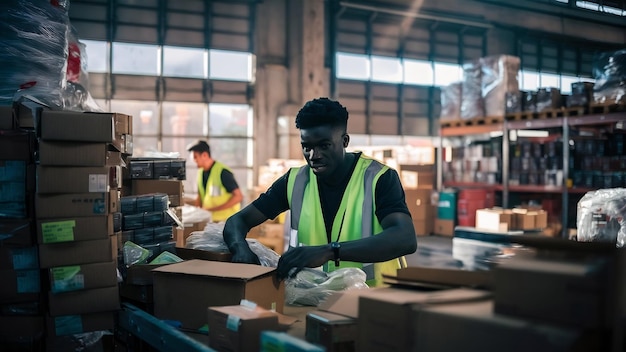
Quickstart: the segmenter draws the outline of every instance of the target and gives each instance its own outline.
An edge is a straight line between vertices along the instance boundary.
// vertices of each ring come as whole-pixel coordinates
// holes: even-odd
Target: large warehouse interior
[[[0,325],[0,351],[138,351],[330,351],[626,351],[626,2],[621,0],[169,0],[4,0],[0,7],[0,63]]]

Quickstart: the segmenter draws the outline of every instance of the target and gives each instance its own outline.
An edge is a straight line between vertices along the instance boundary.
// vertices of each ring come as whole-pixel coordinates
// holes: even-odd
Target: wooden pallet
[[[626,102],[606,102],[604,103],[590,103],[589,108],[589,114],[603,114],[615,112],[619,112],[626,111]]]
[[[442,128],[451,127],[462,127],[469,126],[488,125],[497,124],[503,122],[503,117],[499,116],[488,116],[486,117],[478,117],[470,119],[464,120],[441,121],[440,124]]]
[[[564,117],[571,116],[581,116],[585,114],[585,109],[582,107],[574,107],[570,108],[547,109],[540,112],[533,112],[529,111],[512,113],[508,113],[505,117],[507,121],[533,120],[544,119],[551,119]]]

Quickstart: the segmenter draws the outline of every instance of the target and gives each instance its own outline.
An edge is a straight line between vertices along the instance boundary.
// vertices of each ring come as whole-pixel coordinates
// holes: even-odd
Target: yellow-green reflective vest
[[[348,183],[332,226],[331,240],[335,241],[340,233],[339,242],[356,240],[378,234],[383,230],[375,214],[375,187],[380,176],[387,171],[388,167],[370,158],[361,155]],[[288,197],[291,213],[291,227],[289,243],[289,248],[303,245],[322,245],[328,242],[319,196],[317,180],[309,166],[290,169],[288,184]],[[340,267],[355,267],[360,268],[366,273],[368,286],[374,286],[382,284],[382,274],[395,275],[403,257],[389,261],[378,263],[361,263],[341,261]],[[337,269],[332,261],[324,265],[324,271],[332,271]]]
[[[223,170],[230,170],[222,163],[215,161],[212,167],[206,184],[203,184],[203,169],[198,169],[198,189],[203,208],[212,208],[224,204],[231,198],[232,194],[228,192],[221,182],[221,175]],[[217,222],[225,221],[226,219],[240,210],[240,204],[238,203],[229,208],[217,211],[213,211],[211,215],[212,221]]]

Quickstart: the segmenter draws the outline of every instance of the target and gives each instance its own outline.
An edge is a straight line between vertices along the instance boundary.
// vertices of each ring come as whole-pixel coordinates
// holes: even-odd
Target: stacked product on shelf
[[[33,129],[18,129],[11,107],[0,107],[0,273],[1,287],[0,292],[0,344],[3,348],[19,350],[34,350],[42,345],[45,337],[44,320],[45,301],[42,280],[44,274],[40,268],[34,218],[35,166],[36,135]]]
[[[39,244],[39,263],[48,280],[46,319],[48,346],[65,346],[74,334],[95,333],[114,328],[116,311],[120,308],[119,293],[117,278],[117,259],[121,236],[121,224],[118,212],[124,160],[132,153],[132,117],[124,114],[106,113],[48,111],[44,110],[37,119],[39,143],[39,163],[37,167],[36,220],[37,240]]]

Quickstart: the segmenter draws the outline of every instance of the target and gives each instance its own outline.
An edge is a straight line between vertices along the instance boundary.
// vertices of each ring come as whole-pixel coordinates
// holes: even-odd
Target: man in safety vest
[[[346,153],[350,139],[347,130],[348,111],[338,102],[323,97],[306,103],[296,116],[295,125],[300,131],[302,151],[308,165],[292,169],[277,180],[268,190],[226,222],[224,230],[224,238],[233,256],[232,262],[259,263],[258,257],[252,252],[245,239],[251,228],[290,209],[290,229],[289,248],[279,259],[277,270],[279,280],[294,275],[304,267],[322,267],[328,272],[340,267],[357,267],[365,270],[368,285],[376,285],[382,283],[381,274],[385,273],[394,275],[404,260],[403,256],[415,252],[417,246],[415,231],[405,200],[405,194],[396,171],[360,153]]]
[[[188,151],[192,152],[194,160],[198,167],[197,183],[198,185],[198,196],[195,203],[196,206],[201,207],[211,212],[211,221],[218,222],[224,221],[240,210],[240,204],[243,198],[242,194],[232,172],[223,164],[217,161],[212,158],[209,144],[206,141],[200,140],[188,147]]]

